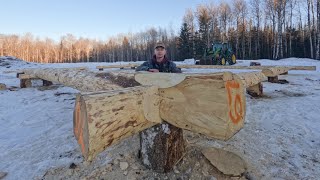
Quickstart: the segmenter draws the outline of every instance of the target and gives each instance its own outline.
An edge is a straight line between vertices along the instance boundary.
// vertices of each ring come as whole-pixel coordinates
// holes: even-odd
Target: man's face
[[[162,47],[157,47],[155,50],[155,54],[157,58],[163,58],[165,56],[166,52],[166,50]]]

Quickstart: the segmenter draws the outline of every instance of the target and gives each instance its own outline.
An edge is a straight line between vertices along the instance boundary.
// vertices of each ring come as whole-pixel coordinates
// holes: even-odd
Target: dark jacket
[[[160,63],[159,64],[156,60],[156,58],[154,54],[153,58],[148,61],[144,62],[143,64],[136,68],[136,71],[148,71],[150,69],[157,69],[160,71],[158,72],[175,73],[181,73],[181,69],[176,67],[176,64],[173,62],[169,60],[165,57],[164,56],[164,60]]]

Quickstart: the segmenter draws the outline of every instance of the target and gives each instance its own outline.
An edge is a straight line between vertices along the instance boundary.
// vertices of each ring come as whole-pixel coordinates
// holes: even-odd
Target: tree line
[[[171,28],[157,28],[153,27],[138,33],[119,34],[104,41],[78,37],[68,34],[61,37],[59,41],[55,41],[49,38],[41,39],[35,37],[30,33],[23,35],[10,35],[0,34],[0,56],[14,56],[32,62],[50,63],[57,62],[105,62],[128,61],[144,61],[152,57],[154,44],[158,41],[163,41],[167,46],[167,53],[170,59],[175,60],[181,60],[189,58],[201,59],[206,48],[211,47],[213,43],[220,42],[229,43],[238,59],[278,59],[290,57],[303,57],[315,59],[320,59],[320,0],[234,0],[230,3],[223,2],[216,4],[217,3],[200,4],[194,9],[187,9],[183,18],[180,30],[175,30]]]

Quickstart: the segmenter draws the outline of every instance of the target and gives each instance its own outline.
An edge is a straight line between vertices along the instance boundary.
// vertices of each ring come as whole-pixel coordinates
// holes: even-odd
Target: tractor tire
[[[225,58],[221,57],[223,58],[219,58],[217,61],[217,65],[226,65],[226,61]]]
[[[230,60],[228,61],[229,65],[231,65],[236,64],[236,58],[235,54],[232,54]]]
[[[214,57],[212,59],[212,65],[217,65],[218,61],[218,59]]]

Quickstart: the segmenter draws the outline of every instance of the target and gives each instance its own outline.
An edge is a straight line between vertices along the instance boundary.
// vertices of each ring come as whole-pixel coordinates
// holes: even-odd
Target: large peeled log
[[[107,147],[119,141],[124,138],[150,127],[164,120],[178,128],[187,129],[197,133],[201,133],[210,137],[223,140],[227,140],[240,130],[243,126],[246,109],[245,104],[244,87],[241,81],[236,78],[234,74],[230,73],[217,73],[208,75],[190,74],[178,74],[182,76],[177,78],[177,74],[170,74],[156,73],[151,76],[158,76],[159,84],[151,84],[154,86],[139,86],[113,91],[108,91],[93,93],[83,93],[77,97],[77,101],[75,111],[75,133],[85,157],[89,160]],[[79,127],[88,127],[87,133],[82,132],[83,136],[77,135]],[[172,84],[170,75],[179,80],[176,85]],[[139,76],[149,76],[152,74],[146,73],[139,73]],[[140,81],[141,84],[150,85],[146,82]],[[158,90],[158,87],[166,87]],[[133,121],[137,121],[136,125]],[[76,124],[83,124],[81,126]]]

